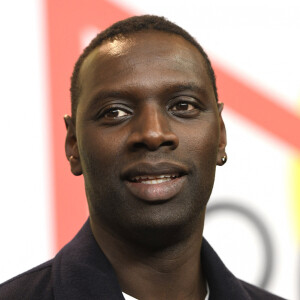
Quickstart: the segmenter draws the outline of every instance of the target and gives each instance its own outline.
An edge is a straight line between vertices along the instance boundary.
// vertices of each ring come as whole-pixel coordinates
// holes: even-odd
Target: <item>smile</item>
[[[136,176],[132,178],[130,178],[130,181],[133,182],[147,184],[158,184],[170,181],[175,179],[179,177],[179,174],[163,174],[165,175],[149,176],[151,175],[140,176]]]
[[[173,198],[180,193],[186,182],[187,176],[182,176],[176,177],[176,175],[160,175],[164,178],[157,178],[161,176],[143,176],[135,177],[136,181],[125,180],[125,184],[131,194],[137,198],[146,202],[151,203],[159,203],[164,202]]]
[[[129,193],[136,198],[149,203],[161,203],[172,199],[181,192],[187,180],[188,170],[184,165],[172,162],[149,163],[138,162],[136,164],[130,165],[122,171],[121,178],[125,184]]]

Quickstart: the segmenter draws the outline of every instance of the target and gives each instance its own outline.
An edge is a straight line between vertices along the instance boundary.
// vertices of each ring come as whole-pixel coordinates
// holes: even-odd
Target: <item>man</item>
[[[0,299],[125,299],[237,299],[281,299],[262,290],[235,278],[226,268],[211,247],[202,237],[205,209],[213,187],[216,165],[223,165],[226,161],[226,133],[221,114],[224,105],[218,101],[215,77],[209,59],[199,44],[184,30],[160,17],[142,16],[128,19],[115,24],[97,36],[85,50],[75,65],[71,84],[72,116],[64,116],[67,129],[66,144],[66,153],[73,175],[84,175],[90,218],[75,238],[59,252],[55,258],[3,284],[0,288]]]

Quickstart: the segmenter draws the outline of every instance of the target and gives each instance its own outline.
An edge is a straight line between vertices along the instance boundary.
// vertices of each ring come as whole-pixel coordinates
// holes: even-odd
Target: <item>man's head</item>
[[[74,68],[71,80],[71,86],[70,90],[71,94],[72,114],[74,119],[76,115],[77,106],[80,96],[81,86],[80,75],[80,71],[82,64],[85,59],[93,50],[101,45],[104,41],[108,40],[112,41],[121,38],[125,38],[131,34],[138,32],[151,30],[155,30],[179,35],[196,47],[204,58],[205,64],[214,90],[216,101],[218,101],[218,97],[216,83],[215,75],[209,59],[207,55],[199,43],[186,31],[180,27],[162,17],[150,15],[145,15],[143,16],[136,16],[117,22],[97,35],[85,49],[77,61]]]
[[[92,221],[116,236],[146,245],[157,246],[186,237],[203,222],[205,207],[212,191],[216,165],[223,164],[221,160],[225,153],[226,137],[224,125],[221,117],[222,105],[216,102],[216,91],[212,83],[211,75],[207,68],[207,60],[195,45],[178,34],[153,29],[139,31],[103,41],[100,46],[94,48],[81,64],[79,79],[80,83],[79,99],[76,112],[76,119],[66,118],[68,129],[66,141],[66,154],[70,161],[72,171],[76,176],[83,172],[91,219]]]

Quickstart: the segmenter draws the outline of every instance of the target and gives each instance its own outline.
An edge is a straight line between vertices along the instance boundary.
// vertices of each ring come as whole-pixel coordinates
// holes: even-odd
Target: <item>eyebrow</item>
[[[127,91],[123,91],[107,90],[103,90],[98,92],[92,97],[91,103],[90,101],[92,107],[102,100],[110,98],[115,98],[115,99],[119,98],[123,98],[132,97],[132,93]]]
[[[172,84],[167,84],[163,86],[162,91],[159,93],[162,95],[172,94],[179,93],[185,91],[190,91],[206,96],[208,95],[208,90],[194,83],[173,84],[171,83]],[[126,90],[122,90],[118,91],[114,90],[103,90],[96,93],[96,94],[92,99],[91,104],[92,106],[96,104],[100,101],[109,98],[135,98],[135,94],[132,90],[130,85]]]
[[[206,95],[208,94],[207,89],[204,88],[199,86],[199,85],[192,83],[185,83],[183,84],[171,84],[165,87],[164,89],[164,93],[176,93],[189,90],[200,94]]]

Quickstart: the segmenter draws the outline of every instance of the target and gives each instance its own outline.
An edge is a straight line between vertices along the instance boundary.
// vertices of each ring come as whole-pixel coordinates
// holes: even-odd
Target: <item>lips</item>
[[[131,166],[122,172],[122,178],[125,182],[125,184],[131,194],[140,199],[149,202],[165,201],[174,198],[181,190],[186,180],[186,176],[188,172],[186,167],[177,164],[164,162],[155,164],[141,163]]]

